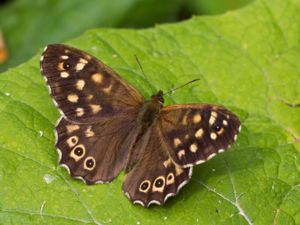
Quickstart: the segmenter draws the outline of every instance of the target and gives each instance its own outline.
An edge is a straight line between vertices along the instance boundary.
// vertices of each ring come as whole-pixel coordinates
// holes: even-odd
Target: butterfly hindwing
[[[82,122],[95,122],[124,114],[129,114],[130,111],[135,109],[143,102],[144,98],[132,87],[124,80],[123,80],[112,70],[96,58],[84,52],[68,46],[59,44],[53,44],[46,47],[41,58],[41,71],[47,81],[52,96],[55,102],[66,118],[73,121]]]
[[[105,123],[81,124],[70,122],[63,118],[59,122],[56,128],[56,138],[57,136],[56,146],[60,155],[59,163],[68,169],[72,177],[79,178],[89,184],[108,182],[115,178],[123,168],[126,162],[129,147],[135,139],[135,125],[134,120],[130,120],[127,118],[118,118]]]
[[[136,164],[126,177],[122,187],[123,191],[132,202],[140,204],[145,207],[147,207],[151,204],[156,204],[160,205],[164,204],[169,197],[177,194],[181,187],[183,187],[189,180],[192,174],[192,167],[188,168],[184,168],[175,164],[168,154],[162,141],[158,127],[153,127],[145,136],[149,135],[150,138],[142,139],[137,143],[135,151],[142,152],[141,156]]]
[[[176,105],[165,107],[162,110],[159,122],[159,125],[165,141],[168,145],[169,153],[175,162],[182,166],[187,167],[207,161],[218,153],[222,152],[232,144],[233,144],[236,139],[240,129],[240,122],[236,115],[221,106],[217,106],[205,104],[193,104],[189,105]]]

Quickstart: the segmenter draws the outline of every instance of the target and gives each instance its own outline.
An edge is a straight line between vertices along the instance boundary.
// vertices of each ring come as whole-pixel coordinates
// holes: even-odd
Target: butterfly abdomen
[[[163,103],[162,93],[160,90],[157,94],[152,96],[150,100],[145,101],[141,107],[136,119],[136,130],[132,132],[136,134],[135,143],[131,146],[130,147],[128,156],[127,161],[125,167],[125,172],[129,172],[135,165],[138,160],[143,153],[144,146],[138,146],[138,142],[140,142],[142,138],[146,139],[142,142],[147,143],[146,138],[147,140],[150,136],[146,134],[150,129],[150,127],[154,125],[156,122],[158,117],[159,117]]]

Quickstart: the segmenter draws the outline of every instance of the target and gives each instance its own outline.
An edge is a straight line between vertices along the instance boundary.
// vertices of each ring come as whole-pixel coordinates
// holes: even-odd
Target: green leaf
[[[170,199],[164,207],[156,206],[146,209],[136,205],[132,205],[122,193],[121,186],[125,174],[122,174],[110,184],[87,186],[83,182],[72,179],[64,169],[57,166],[58,155],[55,150],[53,128],[59,115],[50,98],[44,81],[39,71],[39,54],[27,63],[0,75],[0,224],[102,224],[110,222],[114,224],[294,224],[300,224],[300,94],[300,48],[299,44],[300,14],[300,1],[258,0],[244,9],[213,17],[195,17],[187,22],[170,25],[164,25],[149,29],[137,31],[131,30],[98,29],[89,31],[77,39],[67,43],[93,54],[101,59],[119,73],[148,98],[152,93],[133,56],[137,54],[150,81],[155,88],[167,91],[194,78],[200,77],[201,81],[178,91],[167,100],[167,104],[195,102],[215,103],[224,105],[238,114],[242,122],[243,128],[237,142],[230,150],[195,168],[192,180],[180,192],[177,196]]]

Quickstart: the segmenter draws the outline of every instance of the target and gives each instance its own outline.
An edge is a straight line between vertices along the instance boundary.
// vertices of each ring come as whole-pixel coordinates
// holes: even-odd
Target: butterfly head
[[[164,96],[163,91],[159,90],[157,94],[151,96],[152,101],[160,103],[161,106],[163,106],[164,102],[163,94]]]

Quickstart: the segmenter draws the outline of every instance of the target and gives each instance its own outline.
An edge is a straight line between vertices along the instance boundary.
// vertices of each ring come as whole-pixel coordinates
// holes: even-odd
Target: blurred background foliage
[[[172,23],[184,20],[196,15],[207,15],[218,14],[244,6],[253,0],[108,0],[91,0],[87,1],[77,0],[7,0],[0,3],[0,72],[17,65],[25,61],[34,55],[39,49],[50,43],[59,43],[78,36],[88,29],[102,27],[129,28],[147,28],[162,23]]]

